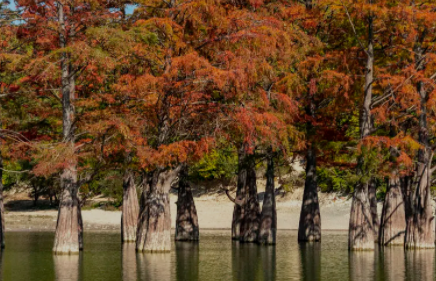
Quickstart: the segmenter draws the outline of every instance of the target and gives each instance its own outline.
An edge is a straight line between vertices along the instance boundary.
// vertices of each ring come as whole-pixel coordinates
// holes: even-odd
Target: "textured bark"
[[[373,225],[374,236],[374,240],[377,244],[379,236],[379,231],[380,223],[378,215],[378,210],[376,194],[376,183],[374,179],[372,179],[369,184],[368,189],[368,196],[370,204],[370,207]]]
[[[178,192],[177,211],[175,233],[175,241],[199,241],[199,231],[198,218],[196,209],[192,193],[191,188],[187,180],[187,168],[185,167],[180,171]]]
[[[386,194],[384,203],[383,208],[380,229],[380,233],[379,240],[380,244],[387,246],[404,245],[404,238],[406,227],[406,221],[404,203],[399,178],[395,175],[389,179],[388,190]]]
[[[238,183],[236,196],[238,200],[240,200],[241,204],[235,204],[232,225],[232,239],[241,241],[242,242],[257,242],[260,223],[260,209],[257,194],[255,163],[253,157],[246,154],[244,146],[238,152],[239,161],[238,166]]]
[[[123,194],[122,217],[121,224],[122,238],[122,242],[136,242],[136,236],[137,226],[139,211],[139,206],[135,183],[133,173],[128,170],[125,174],[123,181]]]
[[[302,205],[300,215],[298,235],[298,241],[302,242],[306,242],[321,241],[321,227],[320,210],[318,196],[317,186],[316,163],[316,155],[313,146],[308,149],[306,159],[306,176],[304,192]]]
[[[77,194],[78,190],[77,181],[77,160],[74,156],[68,160],[60,176],[60,181],[62,192],[62,196],[59,207],[53,252],[59,254],[65,254],[78,253],[83,244],[80,208]],[[68,148],[74,151],[75,134],[74,121],[74,114],[75,110],[73,105],[75,89],[75,76],[68,56],[65,52],[61,54],[62,96],[63,122],[63,138]],[[61,48],[67,47],[66,32],[64,20],[63,4],[58,1],[58,18],[60,27],[59,38]]]
[[[428,94],[424,87],[424,82],[418,82],[417,89],[420,96],[421,105],[420,105],[419,128],[419,141],[423,147],[418,152],[418,161],[415,186],[416,186],[412,201],[412,217],[407,222],[405,242],[405,247],[410,249],[431,248],[435,248],[434,222],[432,202],[430,187],[431,183],[431,158],[428,138],[427,119],[427,110],[426,105],[428,98]],[[422,61],[423,51],[418,44],[415,48],[416,57],[417,61]],[[417,66],[417,70],[422,70],[423,66]]]
[[[3,192],[3,185],[2,181],[3,169],[3,161],[1,153],[1,149],[0,152],[0,225],[0,242],[1,248],[4,248],[5,246],[4,233],[5,235],[5,226],[4,211]]]
[[[274,161],[271,155],[268,158],[267,168],[266,175],[267,180],[263,202],[259,234],[259,243],[266,244],[276,244],[277,222],[276,199],[275,200],[274,169]]]
[[[122,246],[122,280],[125,281],[136,281],[138,280],[137,271],[137,262],[136,257],[135,244],[131,243],[124,243]]]
[[[176,178],[180,170],[180,167],[174,169],[165,171],[155,170],[149,178],[149,191],[144,203],[144,207],[141,211],[138,221],[136,248],[137,251],[152,252],[169,252],[171,249],[171,219],[169,199],[169,192],[172,183]]]
[[[348,244],[350,250],[374,250],[374,232],[373,221],[368,194],[370,178],[364,182],[360,182],[356,185],[351,208],[349,230],[349,239]],[[372,125],[371,108],[372,93],[374,55],[373,38],[373,20],[371,14],[368,17],[368,42],[366,72],[365,78],[363,107],[362,108],[360,125],[361,140],[371,134]],[[364,178],[363,163],[364,159],[361,156],[358,161],[357,169],[357,173],[359,176]]]
[[[57,224],[56,228],[54,245],[53,250],[56,254],[67,254],[78,253],[80,249],[81,229],[79,222],[79,212],[80,212],[77,195],[77,171],[72,168],[68,169],[65,169],[61,174],[60,178],[63,189],[59,207]],[[70,163],[70,167],[75,166]]]

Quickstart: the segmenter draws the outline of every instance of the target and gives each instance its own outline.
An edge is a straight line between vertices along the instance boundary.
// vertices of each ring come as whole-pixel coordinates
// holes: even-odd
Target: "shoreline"
[[[199,221],[200,230],[230,230],[233,212],[234,204],[227,199],[226,195],[218,193],[213,193],[194,197]],[[6,231],[54,231],[57,219],[57,209],[51,209],[49,210],[18,210],[10,211],[6,210],[5,219],[5,223]],[[330,193],[326,194],[320,193],[321,225],[323,231],[347,231],[349,222],[349,214],[351,206],[351,199]],[[288,193],[283,196],[277,196],[277,220],[278,230],[297,230],[298,228],[303,189],[297,189],[292,193]],[[107,211],[99,209],[93,209],[89,210],[82,210],[82,213],[85,231],[92,230],[120,230],[121,218],[121,211]],[[172,221],[172,230],[175,222],[177,194],[170,194],[170,198]],[[379,212],[381,212],[381,203],[379,203]],[[263,200],[259,200],[261,206]]]

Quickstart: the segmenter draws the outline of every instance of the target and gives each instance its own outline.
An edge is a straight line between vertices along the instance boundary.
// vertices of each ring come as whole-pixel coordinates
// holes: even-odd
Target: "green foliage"
[[[349,169],[341,169],[334,167],[317,167],[317,175],[318,185],[322,192],[349,192],[354,190],[354,183],[353,179],[354,171]]]
[[[230,147],[225,148],[213,150],[194,165],[190,167],[190,175],[195,179],[200,180],[223,179],[228,179],[232,178],[237,170],[238,161],[236,151]]]

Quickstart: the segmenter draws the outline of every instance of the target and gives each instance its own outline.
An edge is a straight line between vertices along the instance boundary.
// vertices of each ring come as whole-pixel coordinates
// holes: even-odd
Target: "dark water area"
[[[174,243],[171,253],[164,254],[136,253],[133,244],[121,245],[119,233],[99,232],[85,233],[85,249],[80,255],[70,256],[54,256],[51,251],[54,233],[36,232],[9,232],[6,236],[6,247],[0,257],[1,268],[0,279],[15,281],[40,281],[50,280],[75,281],[80,280],[101,281],[121,280],[128,281],[203,280],[207,281],[246,280],[399,280],[435,280],[435,250],[404,251],[402,247],[387,248],[373,252],[363,252],[349,253],[347,249],[347,232],[323,232],[323,243],[311,244],[297,244],[297,231],[279,231],[277,247],[235,243],[230,240],[230,231],[225,231],[202,231],[200,244],[186,243]]]

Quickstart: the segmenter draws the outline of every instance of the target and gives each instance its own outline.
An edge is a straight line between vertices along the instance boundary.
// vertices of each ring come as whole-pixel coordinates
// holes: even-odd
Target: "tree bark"
[[[65,167],[61,173],[60,178],[62,193],[58,215],[53,252],[57,254],[67,254],[78,253],[81,248],[82,242],[81,234],[82,232],[80,209],[77,196],[78,191],[77,180],[77,160],[75,156],[70,159],[66,159]],[[74,112],[75,110],[73,105],[75,89],[75,76],[68,55],[62,52],[61,57],[62,108],[63,110],[63,140],[66,144],[67,149],[74,151],[75,146],[74,143]],[[64,16],[64,4],[57,2],[58,8],[58,19],[60,27],[59,34],[61,49],[67,46]]]
[[[137,226],[139,211],[139,206],[135,183],[133,174],[129,169],[125,173],[123,181],[123,194],[122,217],[121,227],[122,231],[122,242],[136,242],[136,237]]]
[[[380,229],[379,241],[381,245],[387,246],[404,245],[404,236],[406,228],[406,221],[404,203],[401,189],[400,184],[400,179],[396,176],[398,175],[394,175],[389,178],[388,190],[385,197],[382,214]]]
[[[269,153],[267,163],[266,179],[267,179],[263,202],[261,217],[259,235],[259,243],[266,244],[276,244],[277,222],[276,199],[275,200],[274,169],[274,161],[273,156]]]
[[[321,240],[321,227],[320,210],[318,196],[317,186],[316,163],[316,156],[315,151],[313,146],[308,149],[306,159],[306,176],[304,192],[302,205],[300,215],[298,235],[298,241],[303,242],[313,242]]]
[[[235,204],[232,225],[232,239],[242,242],[257,242],[260,223],[260,210],[257,193],[255,165],[254,156],[247,155],[244,145],[238,150],[238,182],[236,196],[236,200],[240,202],[240,204]]]
[[[431,183],[431,164],[432,160],[430,154],[430,150],[428,138],[427,115],[427,103],[429,96],[424,86],[424,82],[420,81],[417,85],[417,91],[420,97],[419,135],[419,141],[423,147],[418,152],[418,161],[416,177],[416,186],[413,200],[411,200],[412,204],[412,217],[407,222],[405,242],[405,247],[410,249],[431,248],[435,248],[434,222],[432,202],[430,187]],[[414,47],[417,64],[416,68],[419,72],[424,69],[423,60],[424,52],[419,43]]]
[[[199,231],[198,218],[196,209],[192,193],[191,188],[187,180],[188,173],[187,171],[187,167],[183,167],[180,173],[179,180],[176,223],[175,232],[175,241],[199,241]]]
[[[171,219],[169,199],[169,192],[172,183],[176,178],[180,170],[180,166],[174,169],[163,171],[159,169],[155,170],[149,178],[149,191],[145,200],[143,209],[141,211],[138,221],[136,249],[138,251],[149,252],[169,252],[171,249]]]
[[[260,222],[260,209],[257,195],[256,174],[254,157],[246,153],[244,145],[238,152],[238,183],[236,197],[242,204],[235,204],[232,225],[232,239],[242,242],[257,242],[258,238]]]
[[[370,207],[373,225],[374,238],[374,242],[378,243],[380,222],[378,215],[378,210],[376,192],[376,183],[374,179],[372,179],[369,184],[368,189],[368,196],[370,204]]]
[[[364,180],[356,185],[351,208],[349,228],[349,239],[348,244],[350,250],[374,250],[374,231],[373,222],[368,194],[368,191],[370,179],[365,179],[365,171],[363,171],[363,155],[358,158],[357,173]],[[374,67],[373,28],[372,17],[371,13],[368,17],[368,39],[367,60],[364,90],[364,97],[360,123],[361,139],[363,139],[370,134],[372,126],[371,108],[373,75]]]
[[[0,225],[0,242],[1,248],[5,248],[5,242],[4,238],[5,230],[4,208],[3,195],[3,185],[2,181],[3,171],[3,160],[1,152],[1,149],[0,151]],[[1,123],[0,125],[1,127]]]

